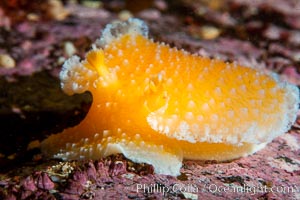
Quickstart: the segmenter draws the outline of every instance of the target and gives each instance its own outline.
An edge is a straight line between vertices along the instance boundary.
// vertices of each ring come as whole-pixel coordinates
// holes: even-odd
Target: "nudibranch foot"
[[[91,91],[93,98],[92,105],[85,119],[78,125],[51,136],[42,142],[42,151],[46,156],[60,158],[64,160],[81,159],[96,159],[117,153],[121,153],[134,162],[153,164],[156,173],[179,175],[183,159],[193,159],[226,161],[249,155],[259,150],[276,137],[286,132],[296,120],[299,102],[299,91],[297,87],[282,81],[273,74],[261,71],[254,68],[193,55],[183,50],[178,50],[167,45],[157,43],[152,40],[148,39],[148,28],[143,21],[135,18],[128,21],[107,26],[102,32],[102,36],[93,46],[92,50],[86,54],[86,58],[81,62],[78,56],[73,56],[64,63],[60,76],[62,89],[68,94],[81,93],[85,91]]]
[[[145,142],[140,139],[138,134],[135,135],[135,138],[130,138],[131,134],[127,134],[123,132],[116,133],[119,137],[114,137],[110,136],[113,132],[105,130],[104,129],[103,134],[94,134],[93,137],[87,137],[79,139],[79,143],[74,139],[78,137],[77,127],[65,130],[61,135],[51,135],[43,145],[43,149],[50,149],[54,147],[50,146],[54,144],[56,148],[60,149],[60,151],[52,151],[50,150],[46,152],[46,156],[52,156],[59,159],[66,160],[76,160],[97,159],[114,154],[121,153],[127,158],[137,163],[147,163],[153,165],[156,173],[165,174],[178,175],[182,164],[182,154],[180,154],[173,149],[171,152],[166,148],[161,145]],[[63,141],[68,141],[68,143],[64,145]],[[58,144],[58,140],[62,142]],[[132,142],[133,139],[136,141]]]

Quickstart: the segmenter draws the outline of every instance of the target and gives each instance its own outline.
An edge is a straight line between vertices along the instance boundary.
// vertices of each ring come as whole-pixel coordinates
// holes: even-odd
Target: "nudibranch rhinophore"
[[[143,21],[136,19],[131,19],[126,22],[107,25],[103,31],[101,38],[94,43],[92,50],[87,53],[85,60],[81,61],[79,57],[73,56],[64,63],[60,76],[62,89],[69,95],[90,91],[93,97],[92,105],[86,117],[79,125],[65,130],[61,133],[52,135],[43,141],[41,145],[42,151],[45,155],[65,160],[82,159],[96,159],[117,153],[121,153],[133,162],[153,164],[156,173],[172,175],[179,175],[183,159],[215,160],[220,161],[230,160],[251,154],[262,148],[274,138],[286,132],[294,122],[297,115],[299,100],[299,91],[297,87],[285,82],[280,81],[278,76],[272,73],[259,71],[251,67],[241,66],[235,63],[227,63],[220,60],[206,58],[191,54],[183,50],[178,50],[162,43],[158,43],[148,38],[148,28]]]

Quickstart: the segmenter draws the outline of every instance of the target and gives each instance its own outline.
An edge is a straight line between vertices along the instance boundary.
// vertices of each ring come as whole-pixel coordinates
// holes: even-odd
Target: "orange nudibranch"
[[[83,159],[97,159],[116,153],[120,153],[135,162],[153,164],[156,173],[175,175],[179,175],[183,159],[215,160],[219,161],[230,160],[251,154],[262,148],[276,137],[286,132],[294,122],[297,115],[299,100],[299,92],[297,87],[282,81],[274,74],[260,71],[254,68],[193,55],[183,50],[178,50],[167,45],[155,42],[148,38],[148,28],[143,21],[136,19],[131,19],[126,22],[107,25],[103,31],[100,39],[95,42],[91,51],[87,53],[85,60],[81,61],[78,56],[73,56],[64,63],[60,76],[62,89],[68,94],[80,93],[90,91],[93,97],[93,102],[87,116],[79,125],[65,130],[61,133],[52,135],[43,141],[41,147],[44,154],[50,157],[60,158],[64,160]]]

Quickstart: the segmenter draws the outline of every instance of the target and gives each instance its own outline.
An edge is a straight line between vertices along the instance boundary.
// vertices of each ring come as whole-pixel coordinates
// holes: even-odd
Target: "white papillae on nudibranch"
[[[112,154],[121,153],[130,160],[139,163],[147,163],[153,165],[156,173],[171,175],[179,175],[183,159],[192,159],[225,161],[249,155],[259,150],[276,137],[285,133],[289,129],[296,119],[299,101],[299,91],[296,86],[280,80],[275,74],[259,71],[254,68],[193,55],[183,50],[172,48],[165,44],[158,43],[148,38],[148,26],[140,19],[130,19],[126,22],[110,24],[103,30],[101,38],[95,42],[83,61],[78,56],[73,56],[64,63],[60,76],[61,86],[64,92],[70,95],[90,91],[93,97],[92,105],[85,119],[77,126],[69,128],[58,134],[53,134],[42,142],[41,148],[44,155],[65,160],[71,160],[98,159]]]

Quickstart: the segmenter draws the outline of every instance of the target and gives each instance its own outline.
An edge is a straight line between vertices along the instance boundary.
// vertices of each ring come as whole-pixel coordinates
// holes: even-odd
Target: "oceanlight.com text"
[[[160,184],[137,184],[136,187],[136,192],[139,193],[161,193],[164,195],[167,193],[176,193],[181,192],[188,193],[192,193],[196,194],[201,192],[218,193],[246,193],[252,195],[254,195],[260,193],[281,193],[285,194],[292,193],[300,193],[300,186],[274,186],[270,187],[266,186],[256,186],[258,187],[253,186],[251,187],[246,185],[240,186],[233,185],[223,186],[218,185],[214,184],[205,184],[203,188],[195,184],[174,184],[170,186],[164,186]]]

